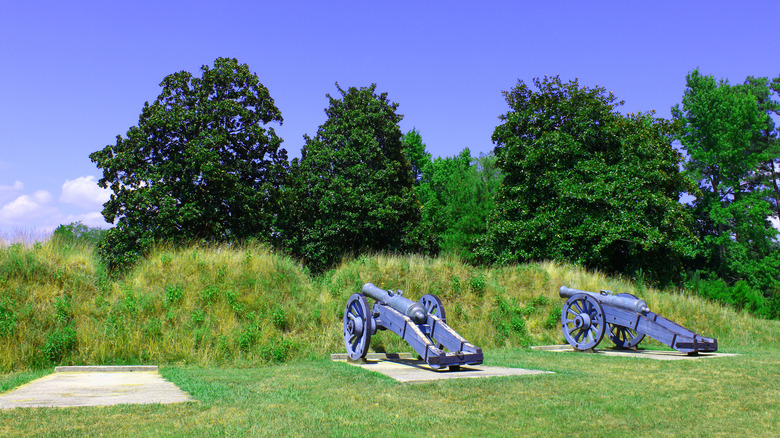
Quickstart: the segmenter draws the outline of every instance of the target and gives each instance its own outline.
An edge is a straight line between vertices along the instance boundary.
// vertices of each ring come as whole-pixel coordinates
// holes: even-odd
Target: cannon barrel
[[[576,294],[585,294],[594,297],[598,302],[615,307],[635,312],[644,315],[651,311],[645,301],[629,295],[628,294],[614,295],[610,292],[604,291],[597,293],[575,289],[563,286],[559,290],[560,297],[568,298]]]
[[[371,283],[366,283],[362,288],[363,294],[389,306],[408,317],[417,324],[422,324],[426,322],[427,318],[427,312],[422,304],[413,301],[402,296],[402,291],[394,291],[380,289]]]

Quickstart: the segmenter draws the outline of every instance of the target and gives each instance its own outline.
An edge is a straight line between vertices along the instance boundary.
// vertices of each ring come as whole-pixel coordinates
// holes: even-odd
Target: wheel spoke
[[[624,348],[631,348],[636,346],[644,339],[644,335],[635,330],[635,329],[623,326],[609,324],[610,330],[609,335],[611,340],[617,347]]]
[[[576,349],[581,350],[585,350],[593,348],[601,341],[605,333],[611,333],[615,329],[606,322],[602,308],[598,301],[590,295],[582,294],[575,294],[568,299],[561,313],[561,327],[565,340]],[[581,323],[580,327],[576,326]]]
[[[584,312],[590,315],[593,313],[593,308],[592,304],[588,301],[584,301],[583,306]]]

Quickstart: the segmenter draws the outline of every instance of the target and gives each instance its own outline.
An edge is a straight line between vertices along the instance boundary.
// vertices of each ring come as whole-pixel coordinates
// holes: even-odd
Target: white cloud
[[[74,180],[66,180],[62,187],[62,194],[59,199],[60,202],[69,203],[87,209],[101,208],[103,204],[109,200],[111,190],[102,188],[98,186],[94,176],[86,176],[84,177],[79,177]]]
[[[62,186],[62,193],[58,200],[49,191],[43,190],[32,192],[25,190],[25,184],[17,180],[11,185],[0,185],[0,235],[14,235],[34,233],[50,233],[60,224],[67,224],[75,222],[81,222],[90,227],[106,228],[113,226],[105,222],[100,212],[102,206],[109,198],[111,191],[98,187],[95,176],[85,176],[66,181]]]
[[[14,200],[0,208],[0,225],[10,225],[15,226],[28,224],[33,220],[52,215],[57,213],[57,209],[49,204],[53,201],[52,195],[48,192],[44,190],[39,190],[30,195],[21,195]]]
[[[0,203],[15,196],[24,189],[24,184],[20,181],[16,180],[13,185],[0,185]]]
[[[6,185],[0,185],[0,190],[4,191],[8,190],[9,191],[19,191],[24,189],[24,184],[20,181],[16,180],[12,186]]]

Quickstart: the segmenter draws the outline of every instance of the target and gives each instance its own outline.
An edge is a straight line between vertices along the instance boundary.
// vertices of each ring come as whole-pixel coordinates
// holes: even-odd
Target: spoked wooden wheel
[[[426,294],[421,297],[419,301],[424,307],[427,313],[436,316],[446,323],[446,318],[445,314],[444,307],[440,299],[435,295],[430,294]]]
[[[446,317],[443,304],[439,298],[435,295],[429,294],[425,294],[420,298],[419,303],[422,304],[428,314],[436,316],[446,323]],[[443,349],[443,345],[435,339],[431,338],[434,343],[438,349]]]
[[[608,324],[610,340],[619,348],[632,348],[639,344],[644,339],[645,335],[634,330],[623,326]]]
[[[566,302],[562,310],[561,319],[562,332],[568,343],[578,350],[586,350],[594,348],[602,339],[606,330],[606,323],[603,309],[596,299],[586,294],[574,294]]]
[[[365,357],[368,351],[370,339],[372,333],[371,324],[373,321],[373,316],[370,311],[367,301],[363,295],[356,293],[348,299],[344,314],[343,323],[344,340],[346,349],[351,360],[358,360]]]
[[[623,326],[608,324],[608,335],[611,341],[619,348],[632,348],[637,346],[644,338],[645,334],[637,332],[636,330]],[[635,295],[628,293],[620,293],[616,296],[638,299]]]

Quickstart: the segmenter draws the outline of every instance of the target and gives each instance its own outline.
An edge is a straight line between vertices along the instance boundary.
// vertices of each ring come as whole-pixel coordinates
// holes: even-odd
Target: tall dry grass
[[[406,296],[415,300],[427,292],[441,296],[449,324],[469,341],[487,350],[502,347],[516,347],[563,342],[558,321],[563,301],[556,292],[561,285],[596,291],[603,289],[632,293],[645,299],[654,311],[705,335],[717,337],[723,350],[735,351],[745,347],[778,348],[779,321],[763,321],[679,291],[660,291],[565,264],[545,263],[488,268],[469,266],[457,258],[377,255],[353,258],[321,276],[313,277],[294,260],[260,245],[176,248],[161,246],[121,279],[108,278],[89,247],[48,242],[30,247],[18,245],[0,250],[0,368],[4,371],[38,368],[56,363],[73,364],[149,363],[248,366],[262,363],[343,351],[342,328],[343,309],[349,296],[369,281],[383,288],[404,290]],[[371,340],[374,351],[409,351],[409,347],[394,334],[379,332]]]
[[[31,247],[37,244],[41,244],[47,242],[51,237],[51,233],[46,231],[30,229],[20,228],[8,233],[4,232],[0,232],[0,248],[7,248],[16,244],[27,247]]]

